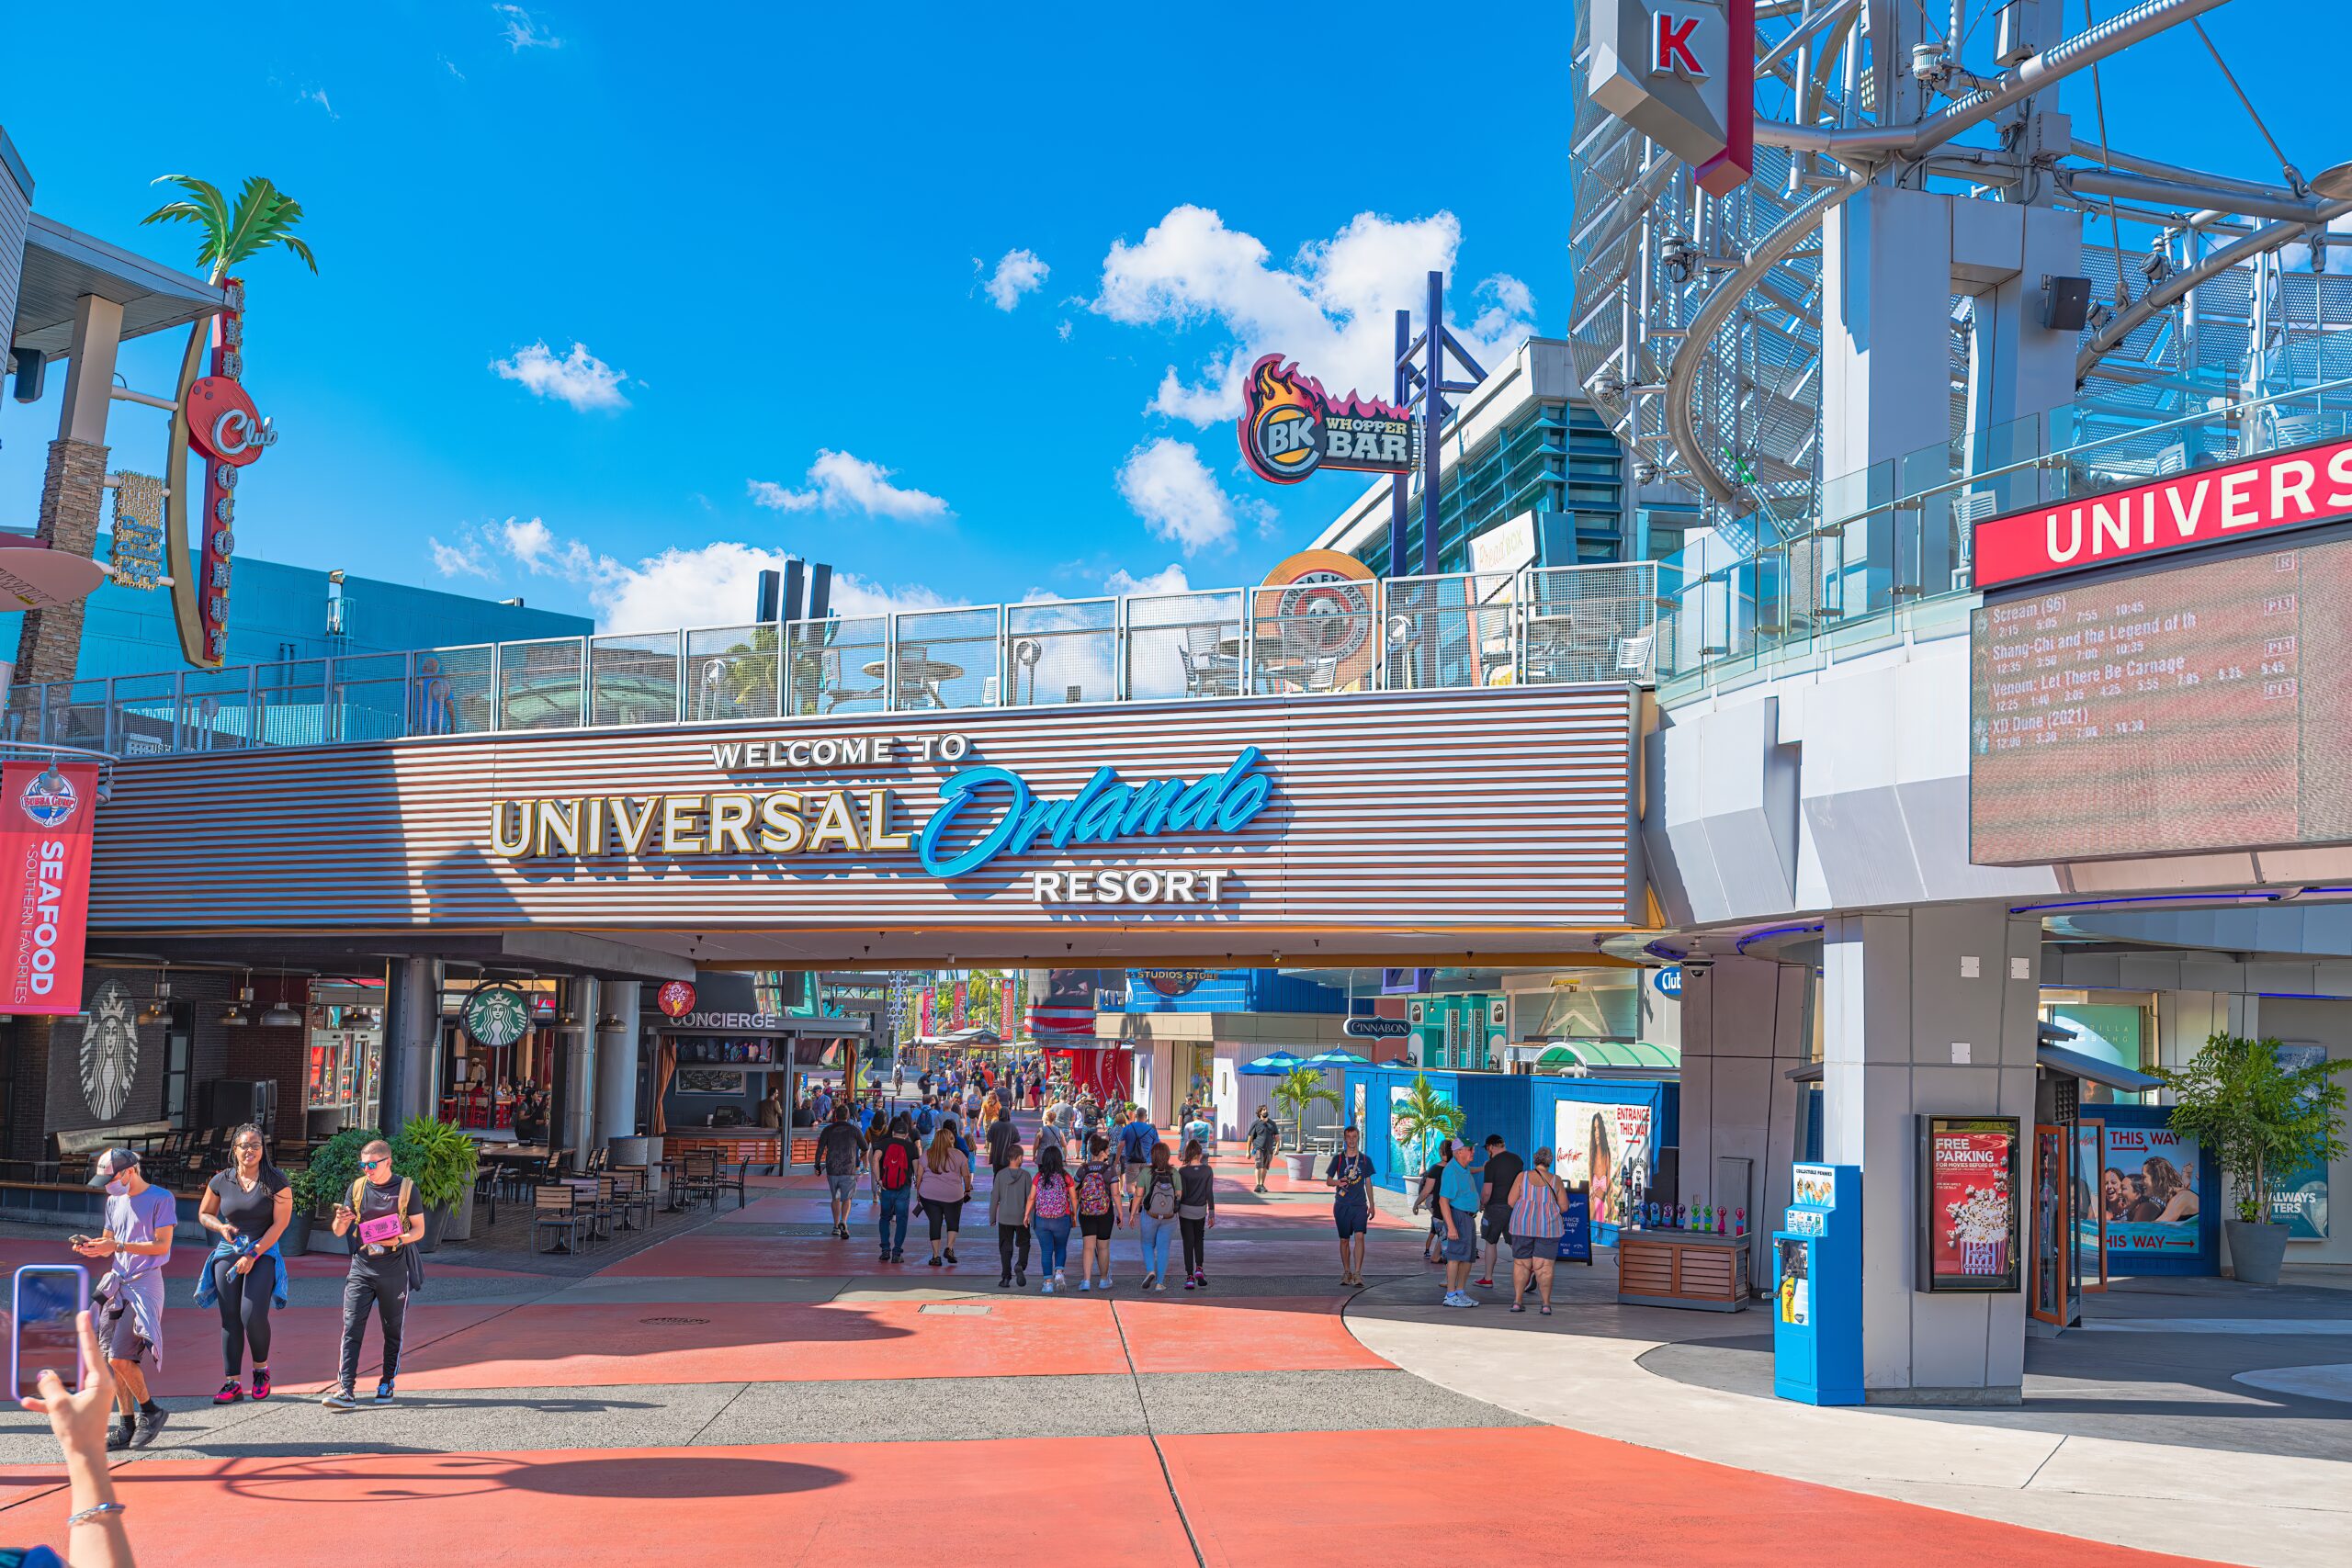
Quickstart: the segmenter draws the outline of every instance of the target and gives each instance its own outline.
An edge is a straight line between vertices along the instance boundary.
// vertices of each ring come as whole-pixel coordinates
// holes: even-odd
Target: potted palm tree
[[[442,1239],[469,1239],[473,1187],[480,1162],[480,1146],[456,1125],[423,1116],[412,1118],[392,1143],[394,1172],[413,1181],[417,1201],[424,1206],[427,1225],[423,1249],[432,1253]]]
[[[1324,1085],[1322,1070],[1297,1066],[1283,1072],[1269,1096],[1278,1110],[1297,1126],[1300,1146],[1287,1156],[1290,1176],[1295,1180],[1312,1180],[1314,1155],[1304,1147],[1304,1122],[1306,1111],[1315,1103],[1328,1103],[1336,1109],[1341,1104],[1339,1093]]]
[[[2234,1277],[2243,1283],[2276,1284],[2280,1277],[2288,1227],[2270,1220],[2271,1182],[2283,1173],[2341,1157],[2345,1149],[2340,1134],[2347,1091],[2333,1076],[2352,1067],[2352,1059],[2323,1060],[2301,1066],[2287,1066],[2278,1040],[2216,1034],[2183,1067],[2155,1070],[2176,1099],[2168,1120],[2173,1130],[2209,1147],[2233,1188],[2235,1216],[2224,1220]]]

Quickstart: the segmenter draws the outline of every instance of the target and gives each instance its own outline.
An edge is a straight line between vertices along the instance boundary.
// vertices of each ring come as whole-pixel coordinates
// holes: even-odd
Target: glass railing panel
[[[876,713],[885,711],[888,617],[875,615],[787,623],[784,629],[786,652],[786,712],[792,716],[808,716],[837,713]]]
[[[1656,666],[1658,572],[1653,562],[1623,565],[1534,569],[1527,573],[1523,591],[1521,679],[1532,683],[1644,679]]]
[[[774,718],[780,710],[781,654],[786,634],[780,624],[693,629],[684,633],[684,697],[687,718],[706,721]],[[659,697],[650,683],[645,688],[645,706],[650,710]],[[663,722],[650,716],[642,718],[603,720],[598,722],[650,723]]]
[[[1472,574],[1389,579],[1381,585],[1382,684],[1391,690],[1473,687],[1490,683],[1506,684],[1516,679],[1517,655],[1513,637],[1518,608],[1512,574]]]
[[[538,730],[578,728],[583,720],[585,639],[556,638],[499,644],[497,663],[498,728],[503,730]]]
[[[1132,700],[1238,695],[1243,689],[1243,593],[1236,589],[1127,598],[1127,693]]]
[[[896,681],[891,690],[896,711],[967,708],[997,705],[1000,686],[999,610],[991,606],[899,613],[894,618]]]
[[[409,730],[415,735],[455,735],[486,733],[493,728],[492,681],[497,649],[491,644],[423,650],[416,654],[410,682]]]
[[[1369,690],[1379,678],[1381,586],[1370,581],[1335,578],[1250,590],[1250,619],[1249,689],[1262,695]],[[1453,596],[1459,601],[1462,579],[1449,577],[1427,581],[1455,584]],[[1507,637],[1509,604],[1503,604]]]
[[[682,634],[672,632],[607,634],[587,639],[588,722],[597,727],[673,723],[681,716]],[[723,664],[713,674],[714,683],[724,683],[728,673]],[[767,662],[773,689],[773,658]]]
[[[1006,607],[1009,691],[1004,697],[1007,705],[1040,705],[1114,701],[1118,695],[1118,601],[1113,598],[1014,604]]]

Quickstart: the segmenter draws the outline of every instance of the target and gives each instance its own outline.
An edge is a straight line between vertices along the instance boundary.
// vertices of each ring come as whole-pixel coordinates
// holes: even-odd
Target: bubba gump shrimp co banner
[[[0,1011],[28,1014],[70,1014],[80,1011],[94,823],[99,772],[95,765],[11,762],[0,767]]]

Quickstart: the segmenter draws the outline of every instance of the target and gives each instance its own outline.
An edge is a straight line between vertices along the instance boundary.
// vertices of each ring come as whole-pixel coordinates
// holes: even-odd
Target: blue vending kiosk
[[[1781,1397],[1821,1405],[1862,1404],[1860,1168],[1800,1163],[1793,1168],[1793,1201],[1786,1212],[1785,1228],[1774,1232],[1774,1393]]]

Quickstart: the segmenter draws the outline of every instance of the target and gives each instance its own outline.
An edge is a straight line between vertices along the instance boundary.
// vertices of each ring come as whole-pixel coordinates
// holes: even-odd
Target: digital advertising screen
[[[2009,1292],[2020,1288],[2019,1229],[2020,1125],[2017,1118],[1922,1117],[1920,1188],[1923,1195],[1917,1289],[1928,1292]]]
[[[1973,861],[1996,865],[2352,841],[2352,545],[2340,537],[2283,548],[2186,559],[2088,581],[2061,581],[1986,603],[1974,613],[1972,632],[1971,816]]]

